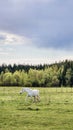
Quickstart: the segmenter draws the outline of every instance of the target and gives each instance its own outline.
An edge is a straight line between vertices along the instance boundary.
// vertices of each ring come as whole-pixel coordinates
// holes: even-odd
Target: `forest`
[[[36,65],[20,65],[22,64],[18,65],[14,64],[15,65],[10,65],[2,64],[0,67],[0,86],[16,86],[33,87],[59,87],[63,86],[68,87],[68,86],[72,87],[73,85],[73,61],[67,60],[59,62],[58,63],[56,62],[52,64]]]

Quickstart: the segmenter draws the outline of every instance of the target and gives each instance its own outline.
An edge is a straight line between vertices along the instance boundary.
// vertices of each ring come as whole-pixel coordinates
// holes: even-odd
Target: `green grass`
[[[33,103],[29,98],[27,102],[25,102],[25,98],[26,94],[20,95],[19,92],[22,89],[19,87],[0,87],[0,130],[73,130],[73,89],[69,88],[37,88],[41,91],[40,92],[41,101],[37,103]]]

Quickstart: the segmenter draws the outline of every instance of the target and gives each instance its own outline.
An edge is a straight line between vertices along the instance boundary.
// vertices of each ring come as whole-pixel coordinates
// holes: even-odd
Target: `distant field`
[[[27,102],[25,102],[25,99],[26,93],[25,93],[21,95],[19,93],[21,89],[20,87],[0,87],[0,130],[73,130],[73,88],[36,88],[40,90],[40,93],[41,101],[37,103],[33,103],[29,98]]]

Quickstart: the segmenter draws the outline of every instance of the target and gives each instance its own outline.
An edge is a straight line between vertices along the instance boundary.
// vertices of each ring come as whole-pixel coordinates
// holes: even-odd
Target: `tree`
[[[70,84],[71,88],[73,85],[73,69],[71,72]]]
[[[20,86],[21,84],[21,72],[19,71],[15,71],[13,74],[13,76],[15,80],[15,85]]]
[[[39,86],[38,75],[38,70],[34,69],[35,70],[31,69],[30,69],[28,74],[29,82],[31,82],[32,86],[36,86],[35,87]]]
[[[51,84],[52,87],[58,87],[59,85],[59,78],[58,80],[57,76],[53,76]]]
[[[3,76],[3,84],[8,86],[12,85],[12,81],[13,77],[12,79],[12,73],[10,72],[6,72]]]
[[[20,74],[21,75],[20,80],[21,87],[22,86],[27,86],[28,78],[27,71],[26,73],[23,69]]]
[[[71,68],[67,69],[65,77],[66,82],[66,86],[69,86],[71,81]]]

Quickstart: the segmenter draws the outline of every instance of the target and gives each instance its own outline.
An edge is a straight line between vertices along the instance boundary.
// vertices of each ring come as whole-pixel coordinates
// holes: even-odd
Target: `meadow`
[[[21,87],[0,87],[0,130],[73,130],[73,88],[63,88],[65,87],[57,88],[36,88],[40,90],[40,102],[35,103],[34,104],[32,100],[28,99],[27,103],[25,100],[26,93],[25,93],[21,95],[19,93],[21,89]]]

